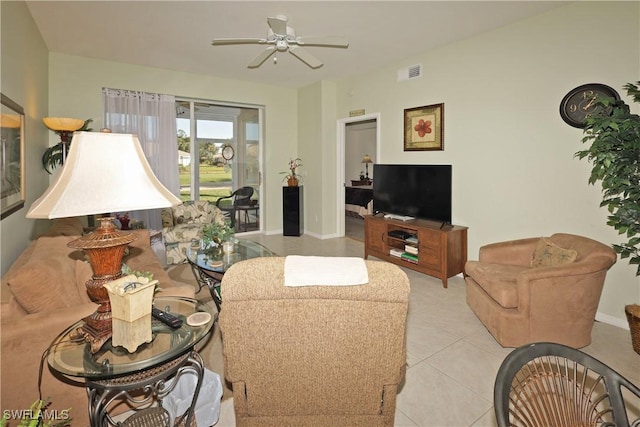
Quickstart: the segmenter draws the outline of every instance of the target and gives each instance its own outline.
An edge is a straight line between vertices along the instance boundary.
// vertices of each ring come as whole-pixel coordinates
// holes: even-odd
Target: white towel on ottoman
[[[336,257],[304,256],[292,255],[286,257],[284,266],[285,286],[339,286],[360,285],[368,283],[368,273],[365,262],[362,258],[352,257]]]

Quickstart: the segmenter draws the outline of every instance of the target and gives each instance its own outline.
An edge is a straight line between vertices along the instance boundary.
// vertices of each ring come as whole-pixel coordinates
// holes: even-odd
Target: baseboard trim
[[[594,320],[604,323],[619,327],[626,330],[629,330],[629,326],[627,321],[623,319],[606,314],[597,312]]]

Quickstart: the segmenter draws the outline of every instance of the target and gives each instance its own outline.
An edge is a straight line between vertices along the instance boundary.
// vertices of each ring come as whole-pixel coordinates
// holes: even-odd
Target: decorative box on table
[[[134,352],[141,344],[152,341],[151,324],[151,312],[155,287],[157,280],[150,280],[145,277],[139,277],[135,275],[128,275],[117,280],[103,284],[108,292],[111,305],[112,319],[112,345],[125,347],[130,352]]]

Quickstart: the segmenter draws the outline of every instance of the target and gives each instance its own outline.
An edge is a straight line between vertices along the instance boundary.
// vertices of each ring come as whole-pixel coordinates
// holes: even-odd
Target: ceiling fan
[[[305,63],[310,67],[315,69],[321,67],[323,63],[301,46],[318,46],[347,48],[349,44],[344,38],[331,36],[319,37],[300,37],[296,36],[295,30],[287,25],[288,18],[282,15],[278,15],[274,17],[268,17],[267,20],[269,27],[266,38],[217,38],[212,41],[212,45],[241,44],[264,44],[269,45],[261,52],[248,64],[248,68],[257,68],[269,58],[273,53],[287,51]],[[277,63],[277,55],[273,60]]]

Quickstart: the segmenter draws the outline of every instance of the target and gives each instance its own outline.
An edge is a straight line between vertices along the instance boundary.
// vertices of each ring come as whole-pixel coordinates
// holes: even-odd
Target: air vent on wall
[[[398,70],[398,81],[403,81],[421,77],[421,64],[411,66]]]

